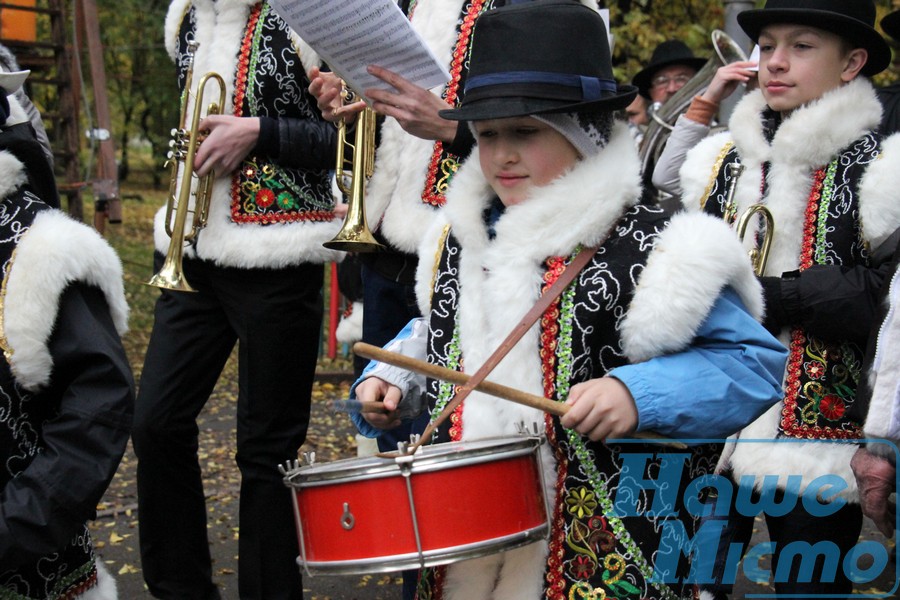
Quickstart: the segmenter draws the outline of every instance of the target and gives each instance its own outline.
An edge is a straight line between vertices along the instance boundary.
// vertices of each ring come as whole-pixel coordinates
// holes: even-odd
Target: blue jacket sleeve
[[[623,382],[630,390],[635,400],[639,415],[638,431],[654,431],[666,436],[680,438],[725,438],[751,422],[783,397],[782,382],[787,355],[787,349],[747,312],[736,293],[727,287],[717,300],[689,347],[682,351],[614,369],[608,374]]]

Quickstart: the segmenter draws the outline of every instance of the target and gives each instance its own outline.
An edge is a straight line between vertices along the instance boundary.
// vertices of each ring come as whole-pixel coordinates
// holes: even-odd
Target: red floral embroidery
[[[835,394],[828,394],[820,400],[819,410],[828,420],[838,420],[846,413],[846,406],[843,400]]]
[[[574,577],[583,580],[589,579],[594,574],[597,565],[590,557],[583,555],[579,555],[572,561],[571,570]]]
[[[825,371],[825,367],[821,362],[817,361],[811,361],[804,364],[804,368],[807,374],[811,379],[816,380],[820,379],[824,375]]]
[[[808,341],[802,328],[794,328],[791,333],[790,352],[788,362],[781,426],[785,435],[803,439],[855,439],[861,437],[859,426],[848,429],[826,426],[811,426],[798,420],[798,399],[801,388],[801,378],[804,373],[803,368],[809,365],[802,363]],[[824,169],[819,169],[815,172],[804,216],[803,236],[799,263],[801,271],[810,268],[814,263],[814,252],[817,218],[822,189],[826,174]],[[836,414],[833,402],[823,399],[820,404],[820,411],[827,419],[826,409]],[[842,401],[840,410],[845,411]],[[808,376],[814,379],[807,369]]]
[[[269,189],[263,188],[258,191],[256,195],[256,201],[257,205],[261,208],[266,208],[272,205],[275,199],[275,195],[273,191]]]

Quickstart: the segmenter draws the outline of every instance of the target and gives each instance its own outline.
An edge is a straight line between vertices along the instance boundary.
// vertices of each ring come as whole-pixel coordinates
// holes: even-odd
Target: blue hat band
[[[548,84],[581,89],[582,101],[600,100],[604,92],[617,92],[617,83],[613,80],[569,74],[531,71],[511,71],[507,72],[479,75],[468,79],[465,88],[466,93],[474,89],[487,86],[515,84]]]

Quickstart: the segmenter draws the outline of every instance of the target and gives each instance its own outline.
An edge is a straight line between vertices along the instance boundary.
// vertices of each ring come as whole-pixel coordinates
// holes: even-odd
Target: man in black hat
[[[640,94],[651,102],[663,104],[687,83],[705,63],[706,59],[696,57],[688,46],[680,40],[668,40],[658,45],[654,50],[649,64],[635,75],[632,80],[633,85],[637,86]]]
[[[660,208],[640,204],[639,160],[628,129],[614,114],[632,102],[637,89],[614,81],[604,23],[596,11],[570,0],[536,0],[489,11],[477,19],[465,93],[458,109],[440,111],[445,118],[467,124],[475,134],[478,154],[463,164],[447,192],[447,202],[425,233],[418,253],[417,296],[424,318],[409,325],[399,346],[434,365],[474,373],[563,274],[575,274],[574,280],[489,373],[492,380],[568,406],[563,418],[473,392],[455,407],[456,387],[435,381],[426,382],[376,363],[354,390],[361,401],[382,401],[388,413],[362,412],[370,430],[397,425],[397,411],[424,395],[432,418],[451,415],[436,435],[440,442],[465,442],[516,434],[517,423],[539,423],[546,438],[542,444],[543,492],[549,503],[549,538],[421,573],[419,596],[461,600],[560,598],[683,598],[693,589],[685,580],[689,553],[672,552],[669,543],[693,536],[693,521],[680,504],[664,511],[646,511],[652,491],[631,485],[645,470],[628,477],[627,469],[653,454],[654,473],[667,450],[642,444],[606,445],[603,441],[654,428],[670,436],[725,436],[778,399],[784,351],[750,314],[760,311],[760,290],[741,249],[726,225],[705,215],[679,215],[669,220]],[[681,455],[698,476],[714,464],[720,444],[693,447]],[[447,527],[471,527],[453,516],[453,497],[446,497]],[[632,510],[612,506],[615,497],[637,501]],[[691,476],[666,482],[683,491]],[[496,508],[501,498],[485,498],[485,512]],[[582,270],[571,263],[577,257],[587,262]]]
[[[736,537],[721,536],[719,557],[725,558],[734,546],[746,551],[758,513],[763,512],[772,546],[772,568],[775,594],[849,596],[860,573],[851,565],[862,523],[859,491],[850,465],[862,434],[861,421],[854,416],[859,384],[866,376],[861,367],[885,272],[877,257],[900,223],[896,191],[900,183],[900,138],[880,135],[881,106],[869,78],[889,66],[891,50],[874,27],[876,12],[873,0],[769,0],[763,9],[740,12],[737,23],[760,48],[759,89],[743,96],[730,117],[729,131],[705,139],[690,151],[680,173],[686,208],[716,215],[738,226],[753,205],[765,205],[772,222],[750,219],[743,237],[744,247],[767,254],[756,268],[764,289],[767,327],[790,349],[782,402],[744,429],[721,467],[735,484],[735,497],[755,498],[749,502],[720,505]],[[722,598],[736,575],[737,560],[728,560],[729,568],[715,577],[726,585],[708,591]],[[834,570],[812,555],[824,549],[841,567]],[[876,548],[875,561],[889,559],[885,548]],[[829,481],[830,493],[816,493],[822,481]]]

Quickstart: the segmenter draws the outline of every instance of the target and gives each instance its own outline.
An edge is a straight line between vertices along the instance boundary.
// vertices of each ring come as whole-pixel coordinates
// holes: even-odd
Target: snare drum
[[[349,459],[295,468],[286,473],[285,482],[292,491],[300,550],[298,562],[310,574],[354,574],[383,572],[439,565],[482,556],[532,543],[548,535],[549,527],[539,457],[540,437],[524,437],[455,442],[420,447],[415,453]]]

